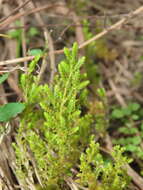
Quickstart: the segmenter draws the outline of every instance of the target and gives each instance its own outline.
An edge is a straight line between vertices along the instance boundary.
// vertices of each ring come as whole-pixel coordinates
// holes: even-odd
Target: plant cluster
[[[31,62],[27,73],[21,75],[21,88],[23,89],[25,101],[25,109],[21,115],[20,125],[17,131],[15,142],[13,145],[16,155],[16,175],[20,185],[24,189],[45,189],[49,190],[54,189],[67,189],[67,180],[72,177],[76,183],[86,187],[90,190],[100,189],[101,190],[122,190],[126,188],[129,182],[125,169],[122,167],[130,161],[125,157],[122,154],[124,150],[122,148],[116,147],[109,162],[107,157],[102,156],[99,150],[99,144],[95,143],[95,138],[91,135],[94,131],[94,116],[84,109],[87,104],[87,91],[85,87],[87,86],[89,82],[86,78],[86,75],[80,73],[80,69],[84,62],[85,58],[77,59],[77,44],[74,45],[71,53],[66,47],[64,50],[66,59],[59,64],[58,69],[59,73],[56,77],[51,88],[48,84],[39,84],[39,77],[34,75],[34,69],[41,55],[36,56],[35,60]],[[98,92],[103,95],[103,89]]]
[[[116,120],[117,123],[119,123],[118,131],[119,133],[119,138],[113,141],[115,144],[119,144],[125,147],[128,152],[132,153],[132,155],[135,160],[139,159],[143,160],[143,148],[142,144],[143,136],[143,125],[142,121],[143,111],[140,104],[136,103],[130,103],[126,106],[128,107],[120,108],[115,108],[112,113],[112,116],[111,116],[114,122]]]
[[[130,179],[129,178],[126,174],[126,170],[122,168],[125,164],[130,162],[132,160],[129,160],[125,157],[122,156],[122,154],[125,150],[124,148],[120,148],[119,146],[114,147],[114,151],[111,154],[114,159],[114,161],[110,159],[104,158],[99,151],[99,145],[97,142],[96,145],[94,141],[92,138],[90,143],[89,148],[86,149],[86,153],[82,153],[80,159],[81,162],[80,167],[80,173],[77,175],[81,178],[78,180],[81,184],[86,185],[88,184],[89,190],[119,190],[124,189],[126,188],[128,184]]]

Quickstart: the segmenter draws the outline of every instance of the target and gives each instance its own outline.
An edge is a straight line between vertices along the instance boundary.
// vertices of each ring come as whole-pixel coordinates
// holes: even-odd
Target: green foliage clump
[[[143,134],[143,125],[140,121],[138,124],[135,123],[141,120],[142,118],[143,113],[140,104],[136,103],[129,103],[127,107],[121,108],[117,108],[113,110],[112,115],[112,119],[118,121],[120,121],[120,126],[118,127],[118,131],[120,135],[120,137],[112,142],[116,143],[114,144],[119,144],[126,147],[126,151],[131,152],[134,159],[140,158],[139,159],[143,160],[143,150],[142,146]]]
[[[66,47],[64,50],[66,59],[58,65],[59,74],[56,76],[52,87],[46,84],[40,84],[39,77],[34,75],[34,70],[38,60],[40,59],[41,55],[37,55],[35,59],[31,62],[27,73],[21,76],[21,84],[24,94],[26,108],[25,109],[21,116],[20,125],[16,137],[16,143],[13,144],[16,155],[16,175],[21,186],[27,189],[58,189],[68,189],[66,181],[71,177],[74,179],[75,175],[72,171],[73,168],[77,168],[78,184],[79,183],[84,186],[88,186],[90,190],[97,186],[102,190],[106,189],[109,184],[109,189],[114,190],[123,189],[128,185],[128,179],[126,173],[122,167],[128,160],[122,156],[122,149],[117,148],[117,149],[113,155],[114,161],[106,165],[102,156],[99,152],[99,145],[94,143],[93,137],[90,143],[91,136],[94,130],[93,119],[93,115],[84,110],[87,103],[87,91],[85,87],[87,86],[89,82],[86,78],[86,75],[80,73],[80,69],[84,62],[84,58],[77,59],[77,46],[75,43],[71,53]],[[103,90],[99,90],[100,96],[104,95]],[[78,171],[78,164],[81,171]],[[112,173],[112,178],[109,177]]]
[[[60,183],[60,179],[64,179],[66,175],[70,175],[70,169],[75,165],[79,158],[80,153],[83,149],[84,145],[88,143],[88,137],[90,134],[90,127],[92,122],[92,118],[90,114],[85,114],[81,117],[81,107],[80,103],[85,101],[86,90],[82,90],[88,83],[88,81],[84,79],[86,76],[80,74],[80,68],[84,62],[84,58],[77,60],[77,45],[74,45],[72,53],[66,48],[65,49],[66,60],[61,62],[58,67],[59,69],[59,75],[56,76],[54,85],[51,89],[47,84],[43,85],[38,85],[38,77],[32,75],[32,73],[39,57],[30,64],[29,70],[27,76],[26,74],[22,75],[21,80],[21,85],[23,89],[26,103],[27,107],[23,115],[20,126],[18,131],[17,140],[24,148],[25,152],[29,146],[34,156],[39,174],[42,181],[44,185]],[[20,161],[21,159],[20,165],[25,165],[25,160],[27,156],[20,153],[21,152],[17,146],[16,150],[17,156],[17,160]],[[30,169],[31,168],[30,163],[27,163],[29,168],[25,168],[25,170],[20,170],[28,177]],[[25,158],[21,158],[23,155]]]
[[[139,118],[140,104],[136,103],[129,103],[127,107],[119,108],[115,108],[112,113],[112,118],[115,119],[121,119],[125,121],[125,119],[126,121],[129,117],[134,120],[138,120]]]
[[[124,148],[120,148],[119,146],[116,146],[111,154],[114,159],[114,161],[109,160],[108,162],[106,161],[99,151],[99,144],[94,142],[93,138],[92,138],[90,143],[89,148],[86,149],[86,153],[82,153],[81,157],[80,158],[81,163],[80,166],[80,172],[78,175],[79,179],[78,180],[82,185],[87,186],[88,186],[89,190],[121,190],[125,189],[128,185],[129,181],[130,181],[125,169],[122,167],[126,165],[125,164],[130,162],[132,160],[127,159],[127,158],[122,156],[122,153],[125,151]]]

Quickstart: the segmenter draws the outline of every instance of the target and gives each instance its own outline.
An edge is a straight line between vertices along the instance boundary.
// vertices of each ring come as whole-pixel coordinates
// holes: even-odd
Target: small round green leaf
[[[6,104],[2,106],[0,106],[0,122],[4,122],[8,121],[12,118],[16,116],[24,110],[25,106],[24,104],[20,103],[9,103],[7,104]]]
[[[33,56],[41,55],[42,56],[43,55],[43,51],[40,49],[33,49],[28,51],[28,55]]]
[[[112,116],[114,118],[119,119],[124,117],[124,115],[122,111],[123,110],[116,109],[114,111],[113,109]]]
[[[139,118],[139,116],[135,114],[134,114],[131,116],[133,120],[138,120]]]
[[[136,103],[130,103],[128,106],[128,107],[131,111],[135,111],[139,110],[140,106],[140,104]]]

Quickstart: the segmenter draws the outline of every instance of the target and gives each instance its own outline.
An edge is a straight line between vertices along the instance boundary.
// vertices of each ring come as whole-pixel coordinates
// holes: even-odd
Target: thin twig
[[[0,62],[0,66],[5,65],[7,65],[19,63],[27,61],[30,61],[34,59],[36,57],[34,56],[26,56],[28,57],[17,58],[9,60],[2,61]]]

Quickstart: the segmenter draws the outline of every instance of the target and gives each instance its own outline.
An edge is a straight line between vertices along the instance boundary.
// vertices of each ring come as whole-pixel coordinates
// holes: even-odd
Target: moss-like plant
[[[74,180],[75,175],[72,169],[74,168],[77,170],[79,181],[82,185],[86,185],[91,189],[97,185],[100,176],[99,176],[102,166],[102,176],[104,176],[100,183],[103,182],[102,189],[104,190],[104,184],[110,184],[110,177],[108,182],[107,172],[111,172],[116,181],[121,176],[118,176],[119,172],[122,176],[123,182],[121,182],[120,189],[122,190],[126,185],[126,173],[122,170],[121,163],[123,160],[119,154],[117,157],[117,164],[105,167],[102,157],[98,152],[98,144],[97,146],[92,139],[91,144],[90,139],[93,132],[93,118],[92,114],[89,114],[84,108],[86,105],[87,93],[86,86],[90,83],[86,79],[86,75],[80,73],[80,69],[84,62],[84,58],[77,59],[77,44],[74,45],[71,53],[66,47],[64,50],[66,59],[59,64],[58,67],[59,74],[56,76],[52,87],[46,84],[39,84],[39,78],[33,74],[34,68],[41,55],[36,56],[35,60],[31,62],[27,74],[23,74],[21,77],[21,86],[23,90],[25,99],[25,109],[21,116],[20,125],[16,137],[16,143],[13,145],[16,153],[16,175],[20,185],[24,189],[38,189],[39,187],[45,189],[68,189],[66,181],[71,176]],[[117,190],[118,182],[116,182],[116,185],[113,184],[112,190]],[[92,162],[95,172],[90,169]],[[85,173],[86,169],[90,168],[88,173]],[[85,178],[85,182],[83,184],[83,178]],[[78,167],[80,163],[80,172]],[[90,144],[91,148],[87,148]],[[82,153],[86,150],[86,154]],[[94,164],[98,162],[102,164]],[[87,177],[91,175],[91,179]]]
[[[103,157],[99,151],[99,144],[94,142],[94,140],[93,136],[92,136],[90,144],[88,148],[86,149],[86,153],[82,153],[81,157],[80,158],[81,163],[80,166],[80,172],[78,175],[79,179],[77,181],[81,183],[82,185],[87,186],[88,186],[89,190],[121,190],[126,189],[128,185],[130,180],[128,176],[127,175],[126,170],[123,169],[123,166],[127,163],[131,161],[125,157],[122,156],[122,154],[125,150],[125,149],[118,146],[115,147],[113,152],[111,154],[114,159],[115,160],[107,160]]]
[[[23,114],[16,139],[21,148],[21,149],[15,145],[18,165],[20,167],[17,171],[23,179],[33,173],[33,167],[28,159],[28,155],[26,153],[29,148],[33,155],[36,163],[37,170],[41,180],[42,185],[57,184],[61,183],[71,173],[70,170],[77,162],[82,151],[89,138],[92,119],[91,115],[87,114],[81,115],[81,107],[80,103],[85,101],[86,90],[82,89],[88,84],[88,80],[84,80],[85,76],[80,74],[80,68],[84,62],[84,58],[77,60],[77,45],[74,45],[72,53],[67,49],[65,49],[66,60],[61,62],[59,65],[59,75],[56,76],[55,83],[51,89],[47,84],[43,85],[38,85],[38,77],[32,75],[32,73],[39,57],[37,57],[30,65],[28,73],[21,76],[21,85],[23,89],[27,108]],[[22,170],[21,166],[25,167]]]

